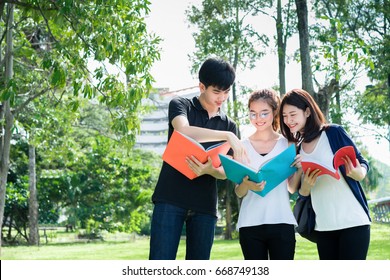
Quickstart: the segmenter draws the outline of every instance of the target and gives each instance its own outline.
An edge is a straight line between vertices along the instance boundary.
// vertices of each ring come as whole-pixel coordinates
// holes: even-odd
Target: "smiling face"
[[[248,102],[249,117],[252,124],[255,128],[259,129],[263,129],[263,127],[269,127],[269,123],[274,131],[279,131],[279,124],[278,113],[280,102],[280,98],[278,94],[274,90],[270,89],[262,89],[252,92],[249,97]]]
[[[282,109],[283,122],[289,128],[291,133],[301,132],[303,134],[306,123],[308,116],[310,116],[310,110],[307,108],[305,111],[295,106],[289,104],[285,104]]]
[[[200,83],[199,88],[200,86],[201,95],[199,99],[203,107],[208,111],[212,113],[219,109],[226,100],[228,99],[230,91],[230,88],[226,89],[227,90],[222,90],[214,86],[209,86],[206,88],[204,84]]]
[[[264,100],[260,99],[252,102],[251,103],[249,107],[249,117],[252,124],[257,130],[263,130],[272,126],[274,115],[272,107]]]
[[[281,108],[279,116],[281,132],[288,141],[298,143],[302,141],[307,143],[313,140],[320,135],[322,130],[326,125],[326,119],[312,96],[306,91],[302,89],[293,89],[285,94],[281,102]]]

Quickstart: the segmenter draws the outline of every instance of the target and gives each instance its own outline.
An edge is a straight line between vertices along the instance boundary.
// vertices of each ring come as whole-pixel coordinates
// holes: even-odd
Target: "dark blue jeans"
[[[216,223],[217,219],[215,216],[202,213],[198,213],[191,210],[185,209],[166,203],[155,203],[151,225],[151,232],[149,260],[175,260],[183,227],[186,223],[186,260],[209,260],[211,249],[213,243]]]

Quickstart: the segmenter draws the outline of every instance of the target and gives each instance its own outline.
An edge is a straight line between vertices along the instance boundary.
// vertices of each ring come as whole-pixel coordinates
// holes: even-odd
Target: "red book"
[[[167,163],[190,179],[196,178],[197,176],[189,167],[186,161],[187,157],[195,156],[199,161],[203,163],[207,162],[209,156],[211,157],[213,166],[217,168],[221,165],[219,154],[227,154],[230,148],[230,144],[226,142],[219,143],[210,147],[206,149],[197,141],[175,130],[172,135],[162,156],[162,159]]]
[[[311,161],[312,162],[306,161],[302,161],[301,163],[304,174],[309,167],[311,171],[317,169],[321,170],[319,176],[324,175],[329,175],[339,180],[340,176],[338,172],[338,168],[342,165],[344,165],[344,160],[342,159],[346,156],[348,156],[352,162],[353,165],[356,166],[356,155],[353,146],[347,146],[340,148],[335,154],[333,160],[333,167],[325,166],[322,164],[317,162]]]

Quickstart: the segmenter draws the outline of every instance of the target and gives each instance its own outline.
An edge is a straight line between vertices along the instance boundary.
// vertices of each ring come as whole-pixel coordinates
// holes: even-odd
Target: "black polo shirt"
[[[152,199],[153,203],[160,202],[165,202],[186,209],[214,215],[216,216],[217,194],[216,178],[209,175],[203,175],[191,180],[177,171],[168,164],[163,162],[159,177]],[[216,130],[227,131],[231,131],[237,135],[237,127],[234,121],[225,115],[222,111],[215,117],[209,118],[208,113],[201,105],[197,96],[192,99],[177,97],[170,101],[168,115],[169,121],[168,142],[173,132],[172,120],[177,116],[182,115],[187,117],[190,126],[194,126]],[[200,143],[206,148],[219,142]],[[181,149],[186,147],[177,147]]]

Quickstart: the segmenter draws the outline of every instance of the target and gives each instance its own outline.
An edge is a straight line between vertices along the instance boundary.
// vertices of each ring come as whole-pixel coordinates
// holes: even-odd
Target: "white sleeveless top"
[[[316,221],[315,230],[322,231],[329,231],[371,224],[366,213],[353,194],[351,190],[341,173],[338,171],[341,178],[338,180],[328,175],[319,176],[311,191],[311,196],[313,208],[316,214]],[[301,148],[300,153],[302,156],[302,161],[314,160],[325,166],[333,166],[333,153],[330,146],[328,138],[325,132],[322,133],[319,140],[312,153],[307,153]]]
[[[254,226],[266,224],[280,224],[280,223],[297,225],[290,206],[289,193],[287,187],[287,179],[263,197],[249,190],[246,196],[243,198],[240,210],[238,221],[237,228]],[[281,136],[272,150],[267,155],[263,156],[257,153],[257,152],[252,145],[249,139],[241,140],[246,150],[251,163],[248,165],[255,169],[257,169],[266,161],[270,160],[288,147],[288,143],[287,139]]]

